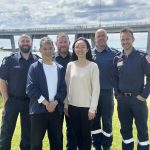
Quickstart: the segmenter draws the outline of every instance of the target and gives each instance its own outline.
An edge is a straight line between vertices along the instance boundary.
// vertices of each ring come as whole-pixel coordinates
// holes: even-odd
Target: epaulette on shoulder
[[[2,61],[3,66],[6,62],[6,61],[10,59],[10,56],[5,56]]]
[[[11,52],[8,57],[11,58],[18,57],[19,56],[19,52]]]
[[[11,52],[9,56],[13,56],[19,53],[17,52]]]
[[[33,54],[36,58],[40,59],[41,57],[37,54]]]
[[[3,60],[5,59],[6,60],[17,54],[17,52],[13,52],[11,53],[7,56],[4,57]]]
[[[142,50],[137,50],[137,54],[138,53],[143,56],[148,55],[147,52],[146,52]]]
[[[55,62],[58,67],[62,68],[64,67],[60,64],[56,62]]]
[[[5,62],[12,58],[14,56],[18,54],[18,52],[11,52],[9,55],[4,57],[2,61],[2,64],[5,64]]]
[[[110,48],[111,50],[115,55],[119,55],[121,52],[118,50],[112,47]]]

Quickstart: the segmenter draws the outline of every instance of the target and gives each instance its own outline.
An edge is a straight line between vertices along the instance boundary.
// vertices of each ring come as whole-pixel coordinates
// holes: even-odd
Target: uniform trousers
[[[141,101],[136,98],[136,96],[125,96],[121,94],[120,93],[118,100],[118,114],[121,125],[121,129],[122,141],[122,150],[133,150],[134,148],[134,141],[132,133],[133,118],[135,121],[135,123],[137,130],[138,141],[137,150],[149,150],[148,133],[148,128],[147,124],[148,116],[148,108],[146,102],[147,101]]]
[[[11,148],[11,142],[12,138],[15,128],[18,115],[20,114],[21,131],[21,135],[20,148],[22,150],[30,150],[30,124],[29,107],[29,99],[20,99],[16,97],[9,97],[4,107],[4,109],[2,115],[2,123],[0,133],[0,150],[10,150]]]
[[[101,146],[102,147],[105,149],[110,149],[110,148],[112,144],[113,137],[112,132],[112,118],[114,110],[113,90],[111,89],[105,90],[101,89],[100,94],[97,110],[97,113],[93,123],[92,130],[92,143],[96,150],[101,150]]]

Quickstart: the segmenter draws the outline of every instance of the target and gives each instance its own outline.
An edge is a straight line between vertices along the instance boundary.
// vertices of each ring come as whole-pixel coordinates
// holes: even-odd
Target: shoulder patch
[[[94,60],[95,62],[96,58],[95,50],[94,48],[91,52],[92,56],[92,60]]]
[[[40,59],[41,57],[37,54],[33,54],[34,57],[35,55],[35,59]]]
[[[150,55],[146,55],[145,57],[148,63],[150,63]]]
[[[112,47],[110,47],[110,50],[115,54],[113,55],[118,55],[122,52]]]
[[[8,56],[4,57],[2,61],[2,65],[4,65],[6,62],[10,57],[11,56]]]
[[[6,61],[6,56],[2,61],[2,65],[5,65]]]

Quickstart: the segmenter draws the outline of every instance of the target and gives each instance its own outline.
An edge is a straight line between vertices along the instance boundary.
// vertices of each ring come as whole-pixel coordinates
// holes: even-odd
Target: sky
[[[150,21],[150,15],[149,11],[150,7],[150,1],[146,0],[89,0],[0,0],[0,29],[15,28],[30,28],[30,27],[34,28],[39,27],[54,26],[87,25],[107,24],[116,23],[131,22],[135,22]]]
[[[150,7],[150,1],[148,0],[89,0],[0,0],[0,29],[14,29],[48,27],[52,26],[53,27],[58,26],[87,25],[100,25],[107,24],[128,23],[133,23],[146,21],[150,22],[150,15],[149,11]],[[140,34],[134,44],[141,48],[146,47],[147,43],[147,34],[143,32],[143,35]],[[113,47],[120,48],[119,35],[110,35],[108,42]],[[0,47],[11,48],[10,40],[0,39]],[[39,48],[39,40],[34,40],[33,47]],[[15,37],[15,41],[16,49],[18,46],[18,38],[20,37]],[[74,40],[74,36],[70,35],[71,45]],[[52,37],[55,42],[56,36]]]

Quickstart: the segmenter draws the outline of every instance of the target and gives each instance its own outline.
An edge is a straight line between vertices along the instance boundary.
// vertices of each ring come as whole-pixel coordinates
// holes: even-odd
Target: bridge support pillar
[[[95,34],[91,33],[90,35],[91,43],[91,47],[94,48],[95,46]]]
[[[10,35],[11,46],[12,48],[12,52],[15,52],[16,51],[15,46],[15,42],[13,34],[11,37]]]
[[[148,31],[147,42],[147,50],[146,50],[149,55],[150,53],[150,31]]]
[[[83,37],[87,39],[90,39],[91,41],[91,47],[93,48],[95,45],[95,34],[93,33],[76,33],[75,36],[75,40],[79,38],[79,37]]]

